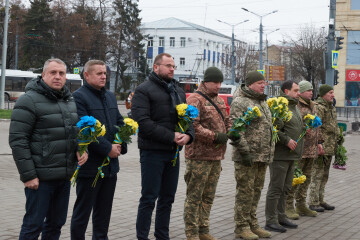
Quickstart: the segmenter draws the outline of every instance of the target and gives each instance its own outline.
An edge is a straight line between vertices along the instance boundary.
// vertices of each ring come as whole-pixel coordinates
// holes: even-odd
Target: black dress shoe
[[[324,208],[318,205],[310,205],[309,208],[310,209],[313,211],[320,212],[324,212]]]
[[[283,219],[285,220],[279,221],[279,223],[280,225],[286,228],[289,228],[294,229],[298,227],[298,225],[291,222],[287,219]]]
[[[287,229],[278,224],[266,224],[265,227],[266,230],[270,231],[283,233],[287,231]]]
[[[335,206],[330,205],[326,203],[321,203],[320,206],[326,210],[334,210],[335,208]]]

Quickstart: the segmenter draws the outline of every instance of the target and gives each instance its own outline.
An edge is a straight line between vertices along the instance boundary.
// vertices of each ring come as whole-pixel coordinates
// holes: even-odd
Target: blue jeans
[[[87,227],[91,213],[92,212],[93,235],[91,239],[98,240],[108,240],[108,232],[111,215],[113,200],[117,179],[117,175],[111,177],[99,178],[94,189],[92,185],[94,178],[77,178],[76,190],[77,196],[74,207],[71,222],[71,240],[84,240]]]
[[[136,224],[137,238],[141,240],[148,240],[148,238],[151,222],[152,213],[155,206],[155,202],[157,199],[157,204],[155,222],[155,231],[154,235],[157,240],[169,240],[169,229],[171,209],[174,201],[178,183],[179,171],[179,157],[174,167],[171,162],[174,157],[175,153],[173,152],[160,151],[140,150],[141,176],[142,189],[139,204]]]
[[[51,240],[59,239],[61,232],[61,227],[65,224],[67,215],[70,192],[70,180],[61,180],[59,181],[40,181],[38,189],[36,190],[25,188],[26,202],[26,212],[23,221],[19,238],[21,240],[30,240],[37,239],[42,232],[42,239]]]

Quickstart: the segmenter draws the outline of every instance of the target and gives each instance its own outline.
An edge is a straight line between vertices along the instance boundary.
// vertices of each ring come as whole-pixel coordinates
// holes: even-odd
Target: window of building
[[[205,60],[206,58],[206,49],[204,49],[203,59]]]
[[[153,47],[153,37],[149,37],[148,40],[148,47]]]
[[[175,47],[175,37],[170,37],[170,47]]]
[[[165,45],[165,41],[164,37],[159,37],[159,47],[164,47]]]
[[[347,46],[346,63],[349,65],[360,65],[360,31],[348,31]]]
[[[154,66],[153,65],[153,59],[147,59],[147,65],[150,67]]]
[[[211,55],[211,51],[209,49],[208,51],[208,61],[210,61]]]
[[[185,58],[180,58],[180,66],[185,66]]]
[[[360,70],[354,69],[349,69],[351,70],[346,70],[345,83],[346,81],[345,101],[345,106],[360,106]]]
[[[360,1],[358,0],[351,0],[351,10],[360,10]]]
[[[219,63],[220,59],[220,54],[221,53],[217,52],[217,63]]]
[[[181,37],[180,39],[180,43],[181,47],[185,47],[185,41],[186,41],[185,37]]]
[[[213,63],[215,63],[215,54],[216,54],[214,50],[213,52]]]

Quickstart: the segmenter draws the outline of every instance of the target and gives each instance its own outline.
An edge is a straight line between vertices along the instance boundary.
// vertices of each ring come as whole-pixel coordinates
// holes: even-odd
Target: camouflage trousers
[[[199,234],[204,234],[209,233],[209,218],[211,209],[215,196],[216,189],[222,168],[221,167],[221,161],[207,161],[186,159],[186,169],[184,178],[187,185],[186,196],[184,207],[184,214],[185,232],[187,237],[196,236]]]
[[[327,155],[323,156],[319,156],[314,162],[312,174],[313,177],[310,185],[309,204],[310,205],[318,205],[325,202],[324,200],[325,186],[328,180],[331,163],[332,157],[331,155]]]
[[[310,184],[311,182],[313,166],[314,159],[312,158],[303,158],[298,162],[298,166],[306,177],[306,181],[304,183],[293,186],[289,192],[287,198],[286,203],[287,207],[294,207],[294,199],[295,199],[297,203],[306,203],[307,192]]]
[[[235,229],[235,233],[239,233],[245,228],[251,227],[252,228],[256,228],[259,226],[256,214],[258,204],[264,184],[266,169],[268,165],[267,163],[255,162],[252,167],[248,167],[244,166],[238,162],[234,162],[235,170],[236,187],[236,191],[234,213]]]

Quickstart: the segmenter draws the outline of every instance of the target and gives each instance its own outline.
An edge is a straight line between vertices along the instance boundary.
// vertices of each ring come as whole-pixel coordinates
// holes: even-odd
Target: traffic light
[[[343,37],[337,37],[336,42],[336,46],[335,50],[337,50],[337,51],[343,48],[344,47],[339,46],[343,44],[343,41],[341,41],[345,38]]]
[[[338,80],[339,76],[338,77],[339,72],[340,71],[336,70],[334,72],[334,85],[337,85],[338,84]]]

